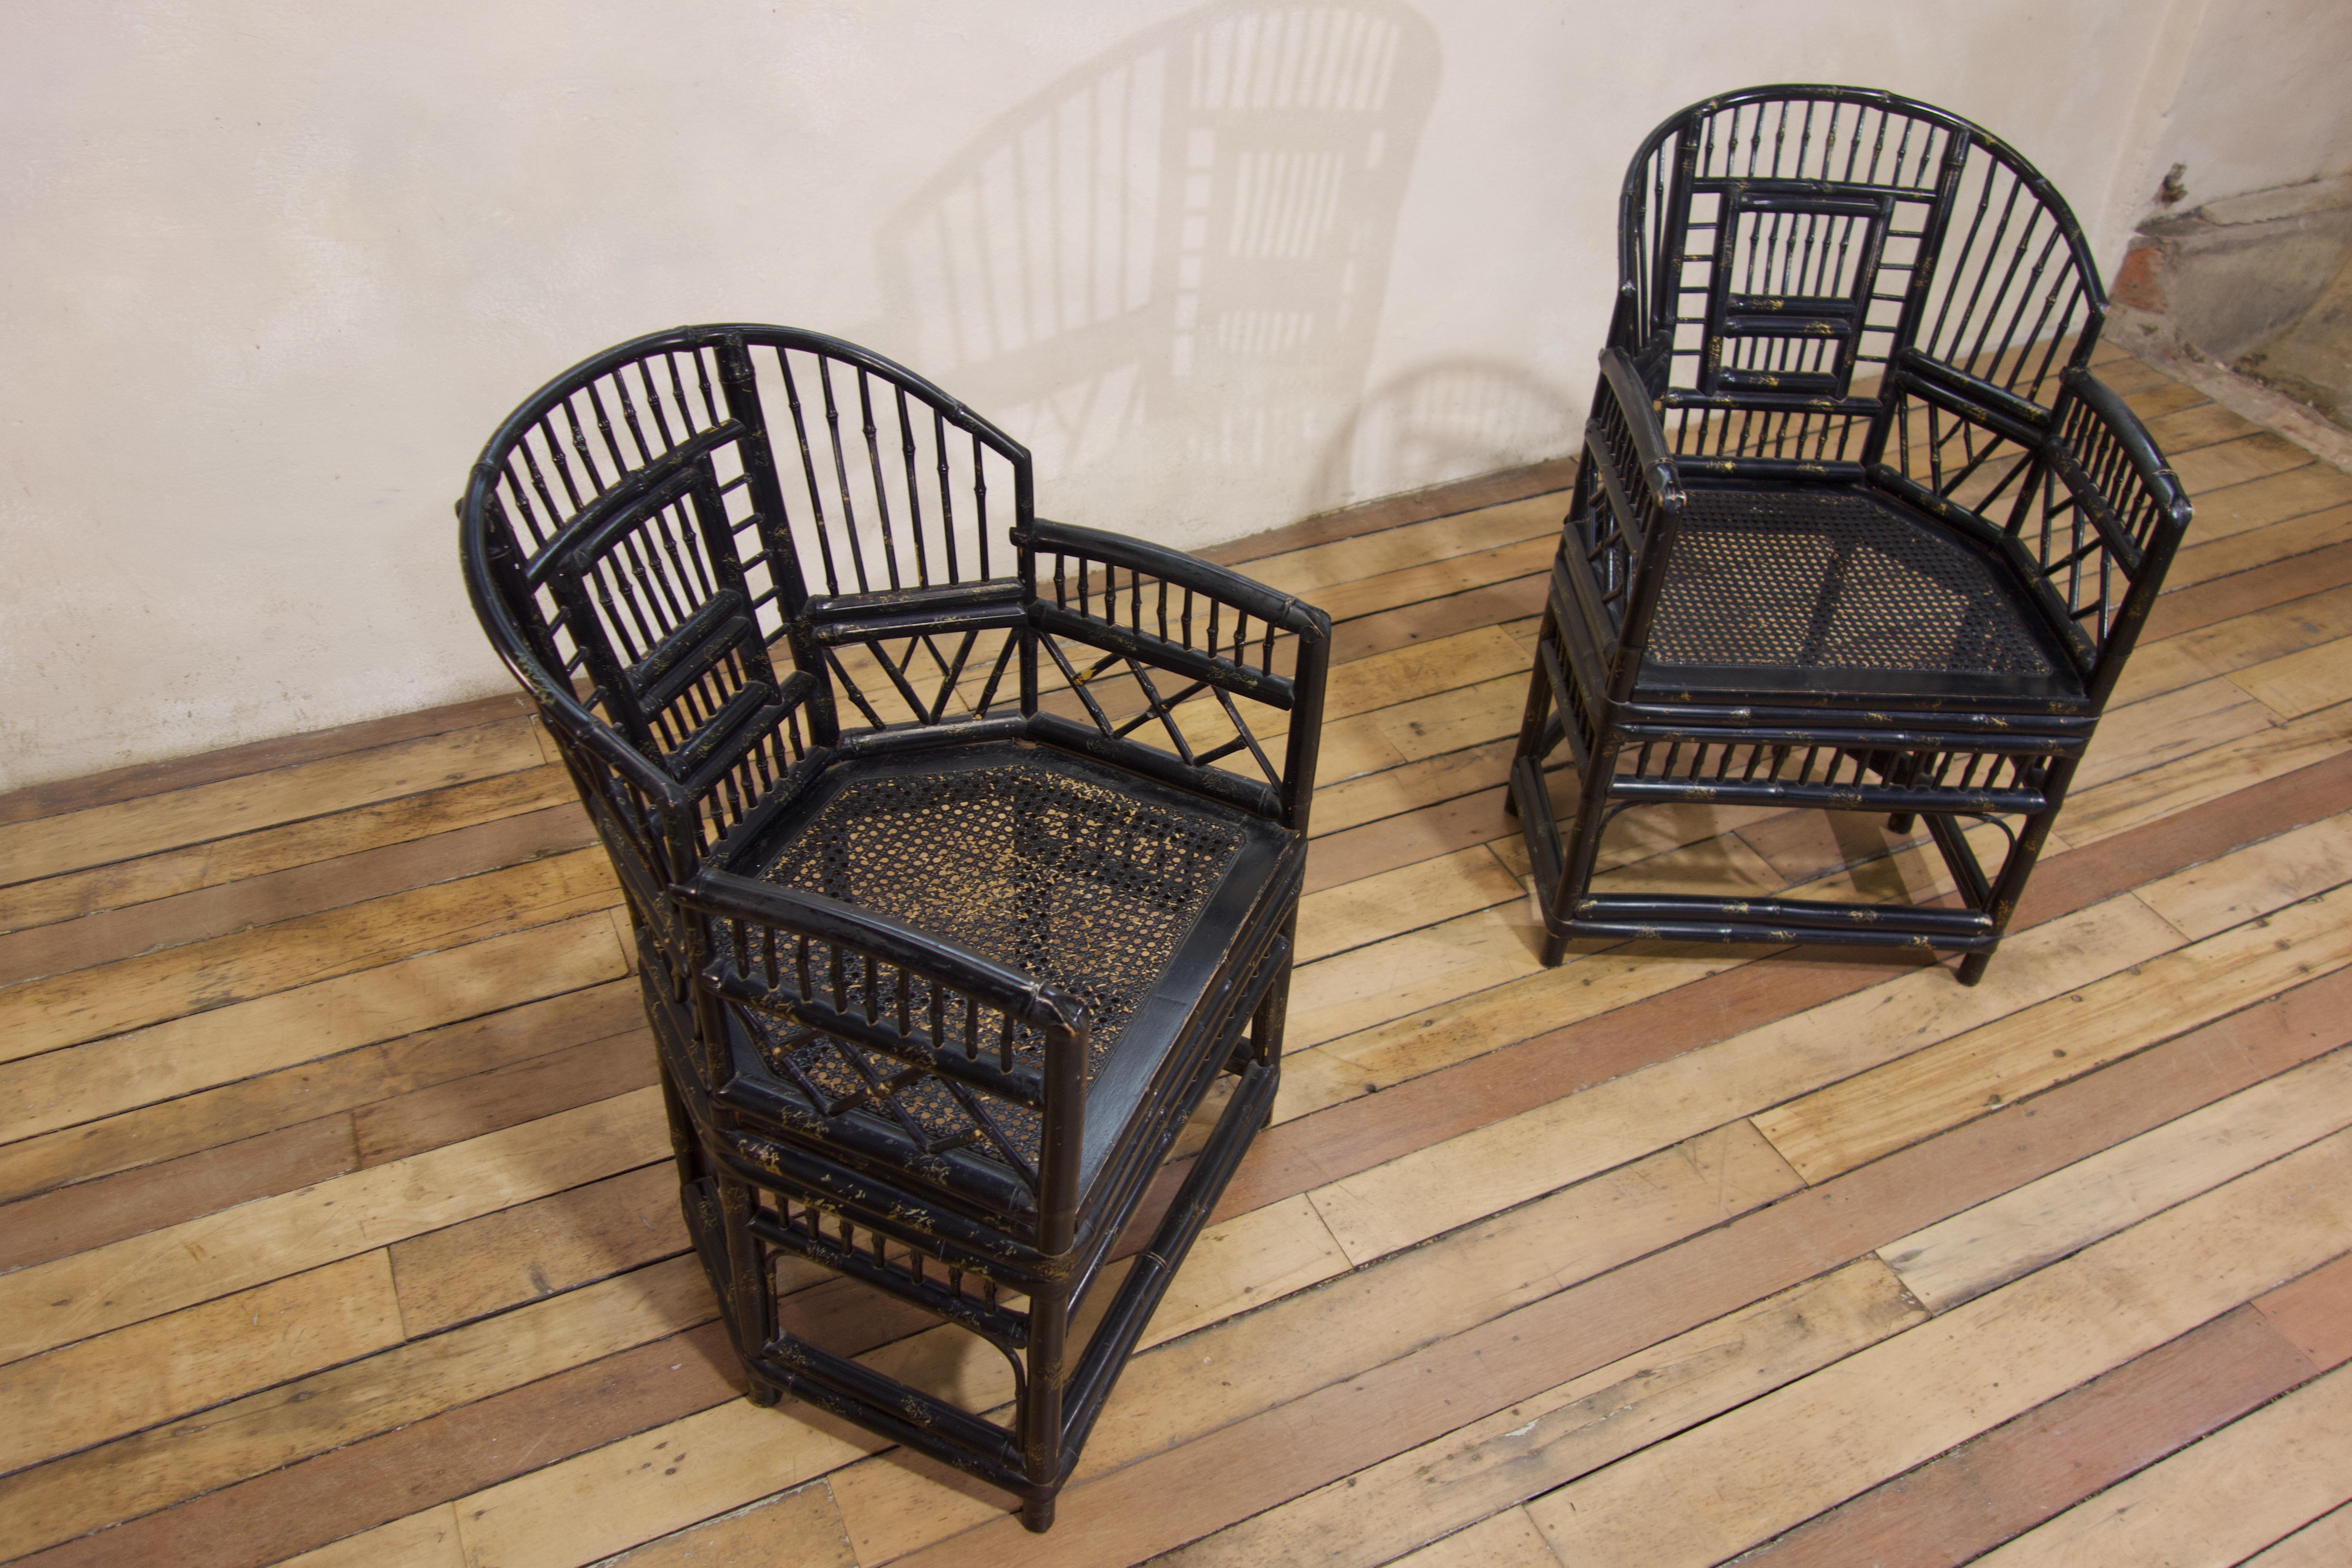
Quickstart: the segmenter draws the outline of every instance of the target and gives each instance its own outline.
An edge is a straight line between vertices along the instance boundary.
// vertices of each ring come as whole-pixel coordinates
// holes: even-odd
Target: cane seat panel
[[[1689,497],[1651,635],[1651,658],[1675,664],[2049,677],[2062,666],[1991,563],[1935,528],[1858,491],[1696,490]]]
[[[1284,836],[1259,818],[1216,802],[1153,786],[1115,769],[1045,747],[1005,745],[838,765],[744,868],[758,879],[869,910],[1010,966],[1084,1003],[1089,1026],[1087,1170],[1097,1167],[1116,1127],[1213,976],[1230,940],[1232,910],[1249,909],[1267,892]],[[859,1109],[886,1119],[927,1155],[951,1149],[1034,1169],[1041,1130],[1034,1111],[904,1068],[879,1053],[766,1013],[747,1013],[766,1067],[824,1117]],[[993,1053],[994,1039],[964,1039],[966,1025],[951,1008],[942,1014],[942,1049]],[[1013,1042],[1013,1062],[1034,1070],[1044,1063],[1044,1037],[1024,1025]],[[931,1005],[919,985],[905,1005],[919,1019]],[[863,994],[860,975],[842,977],[849,994]]]

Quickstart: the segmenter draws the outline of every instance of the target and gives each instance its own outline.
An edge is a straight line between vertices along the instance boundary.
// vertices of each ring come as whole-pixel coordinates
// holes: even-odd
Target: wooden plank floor
[[[682,1233],[612,880],[519,701],[500,700],[18,793],[0,812],[0,1560],[182,1568],[743,1563],[2343,1563],[2352,1557],[2352,479],[2128,359],[2107,363],[2198,498],[2199,522],[2008,943],[1978,989],[1933,966],[1835,952],[1588,945],[1542,971],[1499,792],[1566,472],[1558,465],[1339,515],[1217,552],[1341,617],[1283,1102],[1126,1373],[1048,1538],[1026,1537],[984,1490],[804,1410],[748,1405]],[[1683,884],[1926,892],[1934,872],[1871,821],[1680,808],[1654,811],[1610,848],[1611,877]],[[992,1400],[1003,1370],[819,1282],[791,1302],[883,1363]]]

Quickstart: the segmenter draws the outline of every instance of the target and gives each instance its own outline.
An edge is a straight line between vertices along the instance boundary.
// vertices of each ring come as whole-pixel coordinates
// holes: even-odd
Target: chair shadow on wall
[[[1285,9],[1224,0],[1133,36],[999,118],[889,219],[878,238],[887,339],[902,346],[910,363],[1028,445],[1071,519],[1165,537],[1154,516],[1200,520],[1212,489],[1169,485],[1169,474],[1213,470],[1225,493],[1258,479],[1292,511],[1328,503],[1299,493],[1299,454],[1322,450],[1363,390],[1387,283],[1403,194],[1440,75],[1436,36],[1422,16],[1393,0]]]

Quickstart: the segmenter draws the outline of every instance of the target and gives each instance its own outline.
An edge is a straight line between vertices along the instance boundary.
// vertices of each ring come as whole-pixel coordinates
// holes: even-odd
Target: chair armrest
[[[1014,536],[1016,544],[1066,557],[1127,569],[1187,590],[1199,596],[1239,610],[1276,628],[1299,635],[1328,637],[1329,619],[1321,611],[1234,571],[1174,550],[1116,533],[1038,519]],[[1156,605],[1150,618],[1135,611],[1135,621],[1157,617]]]
[[[2079,470],[2069,479],[2083,487],[2082,493],[2099,496],[2115,521],[2137,520],[2134,543],[2144,553],[2169,534],[2174,544],[2190,523],[2194,511],[2179,479],[2156,447],[2143,423],[2120,396],[2084,368],[2068,367],[2062,374],[2063,389],[2072,395],[2055,411],[2053,446],[2062,447]]]
[[[1679,512],[1684,496],[1679,466],[1666,441],[1655,408],[1637,366],[1622,349],[1610,348],[1601,353],[1602,386],[1631,443],[1612,441],[1604,455],[1627,486],[1639,483],[1660,508]],[[1593,422],[1605,416],[1598,407],[1587,427],[1589,440],[1593,433]]]
[[[739,922],[871,957],[1043,1032],[1058,1030],[1083,1044],[1090,1029],[1083,1004],[1073,996],[996,960],[891,918],[823,895],[712,868],[671,889],[680,905],[712,919]],[[896,1002],[856,983],[848,993],[835,992],[833,1006],[845,1017],[884,1016]],[[790,983],[813,1004],[837,977],[813,974],[813,989],[801,990],[788,963],[786,973],[770,976],[779,985]],[[731,963],[740,964],[749,951],[739,947]],[[853,1014],[852,1004],[863,1005],[866,1013]]]
[[[776,687],[749,686],[679,750],[657,760],[639,750],[569,692],[544,681],[530,684],[541,715],[606,837],[618,832],[656,880],[688,878],[705,861],[719,860],[765,825],[806,785],[833,753],[810,743],[800,717],[808,707],[816,684],[805,672],[792,671]],[[641,900],[652,899],[651,889],[635,889]]]
[[[691,804],[691,796],[667,770],[642,752],[589,710],[570,693],[546,683],[534,683],[529,690],[539,705],[541,721],[556,738],[561,750],[587,753],[587,759],[609,768],[654,811],[678,812]]]
[[[2138,418],[2116,394],[2080,366],[2063,372],[2061,394],[2042,451],[2052,472],[2065,488],[2068,502],[2042,508],[2040,526],[2021,541],[2040,559],[2044,575],[2095,652],[2092,679],[2094,700],[2104,701],[2160,590],[2162,580],[2192,518],[2192,509],[2181,485]],[[2106,581],[2110,574],[2122,576],[2130,585],[2118,600]]]
[[[1204,788],[1304,831],[1328,677],[1331,622],[1325,612],[1236,573],[1170,549],[1104,531],[1036,519],[1013,537],[1023,554],[1029,617],[1087,709],[1103,740],[1118,743],[1124,760],[1189,787]],[[1128,752],[1168,755],[1129,740],[1086,689],[1094,674],[1072,667],[1052,638],[1080,642],[1192,683],[1166,700],[1171,708],[1205,689],[1213,693],[1237,731],[1233,742],[1196,754],[1170,721],[1166,727],[1175,747],[1173,772]],[[1237,697],[1288,715],[1286,755],[1278,765],[1266,756],[1234,699]],[[1264,785],[1228,773],[1213,777],[1211,764],[1247,751],[1266,776]],[[1277,673],[1274,658],[1279,637],[1296,644],[1291,673]],[[1082,726],[1046,715],[1038,721],[1073,732],[1053,737],[1074,743]]]
[[[1624,355],[1639,384],[1653,395],[1664,392],[1669,381],[1675,333],[1673,325],[1644,331],[1645,321],[1640,289],[1631,280],[1621,283],[1605,344]]]
[[[1586,428],[1580,488],[1588,482],[1594,488],[1587,513],[1591,537],[1582,542],[1598,602],[1609,610],[1620,652],[1610,684],[1614,700],[1628,695],[1654,614],[1685,500],[1681,475],[1637,368],[1622,350],[1612,347],[1601,354],[1601,375]]]

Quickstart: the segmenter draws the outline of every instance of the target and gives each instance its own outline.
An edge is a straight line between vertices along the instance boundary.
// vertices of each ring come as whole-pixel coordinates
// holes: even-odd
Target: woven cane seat
[[[2005,677],[2037,684],[2066,682],[2063,663],[1992,563],[1930,523],[1857,489],[1694,490],[1687,495],[1681,531],[1663,588],[1648,648],[1653,660],[1664,664],[1874,674],[1884,685],[1901,685],[1905,676]]]
[[[1272,840],[1263,819],[1063,754],[1018,746],[992,746],[901,762],[838,765],[754,873],[763,879],[851,904],[976,952],[1079,998],[1089,1016],[1088,1165],[1097,1156],[1092,1129],[1134,1100],[1213,967],[1224,939],[1213,930],[1198,954],[1187,951],[1220,896],[1246,907],[1263,884]],[[828,1116],[856,1106],[890,1123],[928,1154],[952,1149],[1007,1162],[1034,1163],[1040,1130],[1032,1112],[901,1069],[878,1053],[807,1027],[760,1017],[761,1050],[771,1071]],[[952,1011],[944,1017],[946,1049],[994,1048],[994,1040],[965,1042]],[[1040,1063],[1044,1041],[1024,1028],[1015,1041],[1015,1058]],[[917,1017],[929,1010],[926,994],[906,999]]]

